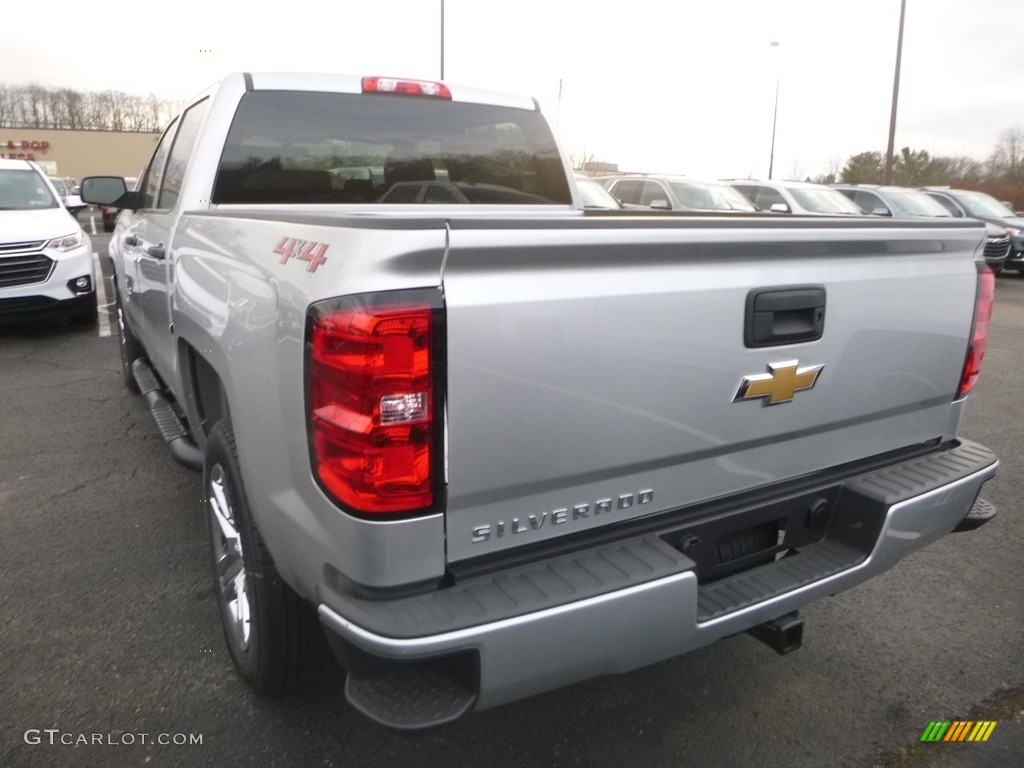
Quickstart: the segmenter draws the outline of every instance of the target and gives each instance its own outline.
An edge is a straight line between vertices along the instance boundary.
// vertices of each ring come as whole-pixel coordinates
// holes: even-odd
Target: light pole
[[[779,62],[776,60],[776,77],[772,132],[768,180],[772,180],[773,176],[774,154],[776,134],[779,87],[780,71]],[[771,47],[776,49],[780,47],[782,43],[776,42],[771,42]]]
[[[444,81],[445,73],[445,36],[444,13],[444,0],[440,0],[440,79]]]
[[[900,75],[906,0],[901,0],[901,5],[894,79],[891,113],[886,160],[884,179],[884,183],[888,185],[891,181],[894,152],[895,134],[898,98]]]

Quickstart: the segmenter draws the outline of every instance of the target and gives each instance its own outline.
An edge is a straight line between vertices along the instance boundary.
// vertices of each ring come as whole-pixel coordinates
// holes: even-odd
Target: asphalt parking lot
[[[1024,574],[1020,553],[1024,532],[1018,501],[1024,496],[1020,380],[1024,364],[1024,276],[1010,273],[998,278],[996,308],[983,375],[971,399],[964,436],[993,448],[1002,461],[999,475],[982,494],[1001,509],[998,518],[977,532],[953,535],[916,554],[879,579],[806,610],[804,648],[783,658],[746,635],[643,670],[589,682],[476,715],[452,727],[412,735],[389,732],[352,711],[343,700],[343,673],[329,664],[308,691],[277,701],[255,696],[236,676],[224,646],[210,579],[198,476],[174,464],[142,400],[121,385],[116,333],[107,322],[88,328],[41,322],[0,326],[0,688],[0,766],[46,766],[474,766],[990,766],[1024,765]],[[998,720],[988,742],[920,744],[923,729],[935,720]],[[109,235],[93,236],[95,249],[104,254]]]

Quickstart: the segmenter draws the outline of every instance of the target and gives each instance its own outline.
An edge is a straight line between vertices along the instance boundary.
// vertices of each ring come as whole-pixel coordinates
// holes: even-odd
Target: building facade
[[[79,181],[89,175],[139,176],[149,161],[160,135],[155,133],[44,129],[0,128],[0,158],[34,160],[49,176],[74,178]]]

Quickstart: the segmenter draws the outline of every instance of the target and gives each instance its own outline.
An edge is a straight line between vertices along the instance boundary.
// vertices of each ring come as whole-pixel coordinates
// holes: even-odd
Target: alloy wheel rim
[[[226,615],[225,626],[234,645],[241,651],[246,651],[249,647],[251,628],[251,611],[242,546],[232,505],[227,476],[219,462],[212,467],[210,474],[208,502],[210,506],[211,522],[211,534],[213,541],[217,586]]]

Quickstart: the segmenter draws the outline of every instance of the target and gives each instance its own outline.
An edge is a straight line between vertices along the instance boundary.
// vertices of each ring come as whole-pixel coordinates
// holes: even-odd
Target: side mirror
[[[790,213],[791,211],[790,207],[784,203],[775,203],[770,206],[769,211],[773,213]]]
[[[672,210],[672,206],[668,200],[660,199],[655,199],[650,204],[650,208],[657,210]]]
[[[120,177],[106,176],[94,176],[83,179],[81,187],[81,201],[90,204],[111,206],[115,205],[120,208],[135,208],[138,204],[133,200],[121,200],[130,194],[134,198],[134,193],[129,193],[124,179]]]
[[[878,206],[870,211],[870,214],[876,216],[892,216],[892,212],[888,208],[884,206]]]

